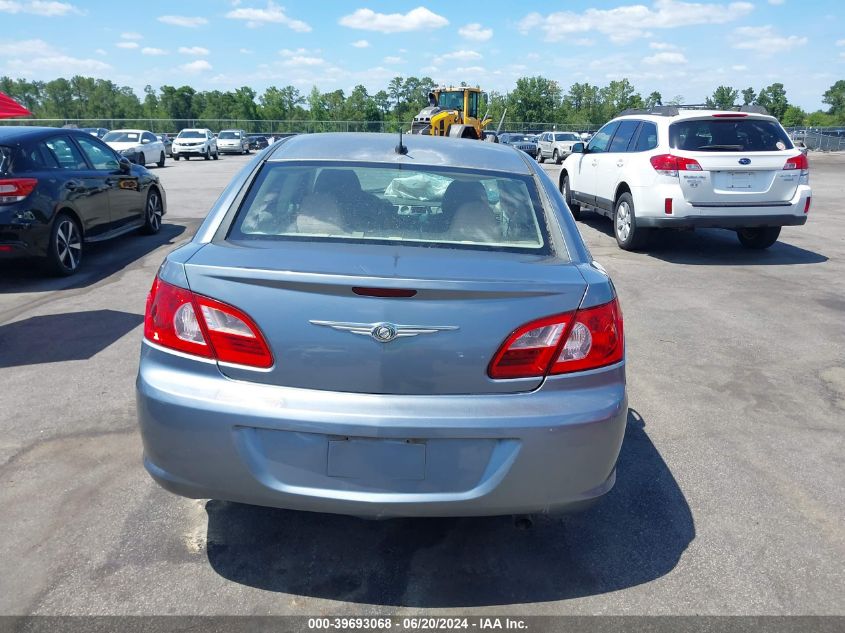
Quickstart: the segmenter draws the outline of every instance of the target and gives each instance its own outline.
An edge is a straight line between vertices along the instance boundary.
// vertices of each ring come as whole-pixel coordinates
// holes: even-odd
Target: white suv
[[[183,157],[187,160],[192,156],[202,157],[206,160],[212,159],[217,160],[219,155],[216,139],[210,129],[183,129],[173,141],[171,147],[172,157],[177,161]]]
[[[250,144],[245,130],[230,129],[220,131],[217,136],[217,142],[218,150],[222,153],[250,154]]]
[[[565,160],[558,184],[574,216],[578,216],[583,205],[613,219],[615,237],[620,247],[629,250],[645,247],[649,233],[656,228],[727,228],[735,230],[742,245],[763,250],[775,243],[783,226],[805,224],[811,206],[808,158],[794,146],[786,132],[774,117],[754,111],[717,111],[668,106],[627,112],[603,126],[587,145],[575,144],[572,154]]]
[[[547,158],[552,159],[556,164],[560,164],[568,155],[572,153],[572,148],[574,144],[582,141],[581,137],[577,134],[572,132],[561,132],[549,131],[541,134],[537,143],[538,146],[536,159],[541,163]]]

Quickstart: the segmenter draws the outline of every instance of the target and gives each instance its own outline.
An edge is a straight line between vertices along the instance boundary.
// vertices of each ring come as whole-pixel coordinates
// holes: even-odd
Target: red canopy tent
[[[34,116],[31,112],[0,91],[0,119],[25,116]]]

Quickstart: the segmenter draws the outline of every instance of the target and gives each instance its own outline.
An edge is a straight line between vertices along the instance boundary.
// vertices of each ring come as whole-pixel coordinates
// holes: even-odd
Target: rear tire
[[[70,276],[77,271],[81,263],[83,251],[82,234],[78,224],[74,218],[63,212],[58,214],[51,230],[48,251],[48,260],[51,271],[58,276]]]
[[[638,227],[635,213],[633,200],[631,194],[626,192],[619,196],[615,204],[613,216],[614,235],[620,248],[624,250],[635,250],[642,249],[646,244],[650,235],[650,230]]]
[[[161,151],[159,162],[158,160],[157,165],[160,169],[161,168],[165,166],[165,153]]]
[[[737,229],[737,236],[742,246],[750,249],[761,250],[766,249],[773,245],[777,240],[781,231],[781,227],[757,227],[753,228],[743,228]]]
[[[560,188],[566,203],[569,208],[574,219],[577,220],[580,218],[581,210],[580,205],[574,202],[572,198],[568,175],[563,177]]]
[[[543,163],[545,159],[542,153],[542,149],[538,149],[537,156],[537,162],[539,163]]]

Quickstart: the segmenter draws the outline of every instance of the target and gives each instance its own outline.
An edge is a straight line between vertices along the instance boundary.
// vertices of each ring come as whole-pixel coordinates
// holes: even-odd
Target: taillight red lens
[[[806,200],[804,208],[804,212],[806,215],[809,211],[811,206],[811,201],[812,197],[808,197]]]
[[[694,159],[667,154],[651,156],[650,161],[653,167],[659,174],[677,177],[679,171],[702,171],[701,165]]]
[[[221,362],[266,369],[273,365],[273,358],[261,332],[248,316],[232,306],[169,284],[156,277],[148,297],[145,317],[144,336],[149,341],[168,348],[205,358],[214,358]]]
[[[747,113],[731,112],[725,113],[718,113],[710,115],[715,118],[730,118],[745,117],[749,115]]]
[[[802,153],[798,155],[788,159],[785,164],[783,168],[785,170],[803,170],[801,171],[809,170],[809,162],[806,155]]]
[[[37,185],[38,181],[34,178],[12,178],[10,179],[0,179],[0,204],[6,204],[20,202],[30,195]]]
[[[540,377],[550,374],[558,374],[592,369],[619,362],[624,357],[624,339],[622,317],[618,302],[614,301],[596,307],[552,316],[528,323],[514,331],[505,341],[495,355],[488,368],[488,375],[494,379]]]

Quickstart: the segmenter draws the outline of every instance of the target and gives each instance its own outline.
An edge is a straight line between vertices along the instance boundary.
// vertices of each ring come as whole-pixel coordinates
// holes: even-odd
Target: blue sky
[[[5,36],[0,42],[0,74],[39,80],[81,74],[107,78],[141,92],[145,84],[191,85],[197,89],[229,89],[247,84],[260,93],[267,86],[293,84],[306,93],[314,84],[324,91],[364,84],[371,92],[384,87],[394,75],[427,75],[442,83],[466,81],[489,90],[507,91],[519,76],[540,74],[558,81],[565,89],[574,82],[601,84],[627,76],[643,95],[658,89],[666,100],[680,94],[689,103],[702,101],[719,84],[759,89],[778,80],[785,84],[790,101],[810,110],[822,107],[821,94],[845,72],[845,3],[841,0],[727,0],[718,2],[667,0],[540,1],[536,0],[467,2],[339,0],[286,1],[250,0],[190,0],[140,3],[39,0],[0,0],[0,20]]]

